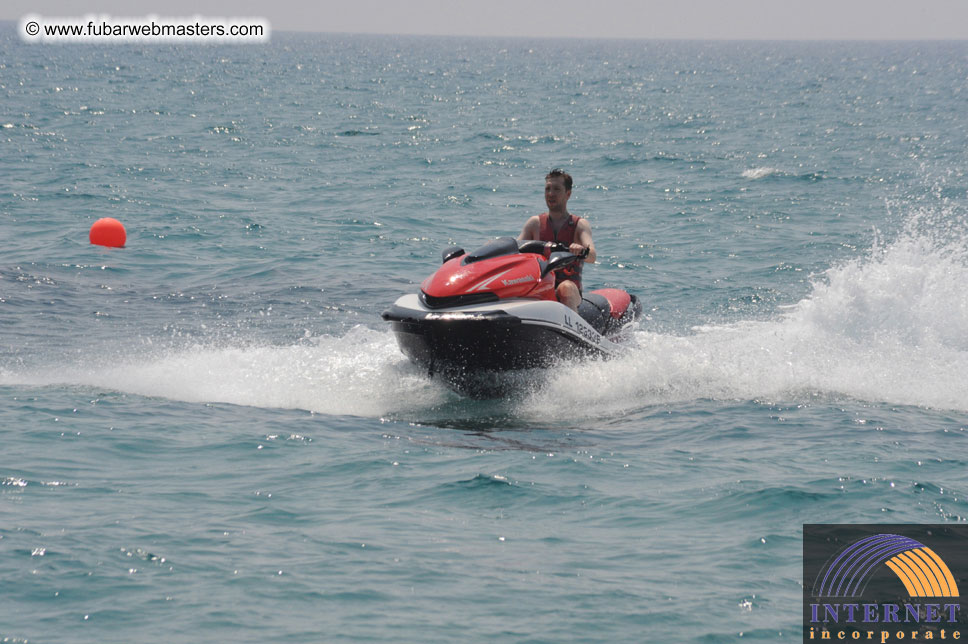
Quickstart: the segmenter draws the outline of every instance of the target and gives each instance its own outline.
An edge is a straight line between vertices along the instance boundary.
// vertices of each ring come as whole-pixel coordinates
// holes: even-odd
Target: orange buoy
[[[103,246],[112,247],[124,247],[126,240],[126,232],[124,227],[121,222],[113,218],[103,218],[96,221],[92,226],[89,233],[90,243]]]

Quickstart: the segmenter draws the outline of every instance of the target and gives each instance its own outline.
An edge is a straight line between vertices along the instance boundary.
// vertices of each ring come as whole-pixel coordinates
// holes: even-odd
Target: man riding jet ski
[[[581,288],[581,271],[584,261],[595,262],[595,250],[588,220],[568,213],[567,206],[572,187],[572,176],[557,168],[545,176],[545,201],[549,211],[528,219],[518,240],[507,237],[494,240],[468,255],[460,247],[444,250],[442,267],[422,284],[420,294],[402,296],[382,317],[390,323],[403,353],[432,374],[441,374],[452,388],[479,398],[507,393],[509,380],[500,376],[527,369],[550,366],[559,360],[590,356],[614,356],[625,349],[614,340],[619,332],[642,313],[639,300],[620,289],[603,289],[583,294]]]

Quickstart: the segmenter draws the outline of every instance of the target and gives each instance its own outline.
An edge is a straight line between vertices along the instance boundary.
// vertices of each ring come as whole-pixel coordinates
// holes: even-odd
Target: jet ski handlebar
[[[548,258],[554,253],[566,253],[571,254],[569,246],[559,242],[547,242],[539,240],[517,240],[519,252],[541,254]],[[586,247],[582,252],[575,257],[585,260],[590,250]]]
[[[452,246],[443,250],[441,257],[443,264],[455,258],[466,256],[463,262],[470,263],[493,257],[513,253],[516,247],[519,253],[531,253],[541,255],[547,260],[552,261],[558,256],[566,256],[570,258],[565,264],[563,258],[558,258],[557,262],[563,266],[567,264],[587,257],[589,249],[585,248],[577,256],[571,253],[569,246],[559,242],[547,242],[539,240],[516,240],[510,237],[504,237],[489,242],[468,256],[462,247]]]

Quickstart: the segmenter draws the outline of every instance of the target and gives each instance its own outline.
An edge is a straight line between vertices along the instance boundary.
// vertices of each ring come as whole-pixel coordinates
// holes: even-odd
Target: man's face
[[[564,180],[562,177],[553,177],[546,180],[545,191],[545,196],[546,204],[550,210],[562,209],[565,208],[567,202],[570,197],[571,191],[565,189]]]

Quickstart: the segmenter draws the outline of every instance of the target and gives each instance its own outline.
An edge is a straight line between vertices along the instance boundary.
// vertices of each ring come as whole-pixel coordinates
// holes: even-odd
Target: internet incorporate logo
[[[965,579],[951,571],[968,571],[968,526],[953,524],[931,525],[846,525],[810,524],[804,527],[804,642],[843,641],[909,642],[960,640],[963,630],[968,640],[968,620],[960,604],[959,581],[963,587]]]

